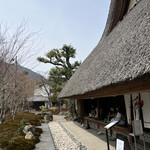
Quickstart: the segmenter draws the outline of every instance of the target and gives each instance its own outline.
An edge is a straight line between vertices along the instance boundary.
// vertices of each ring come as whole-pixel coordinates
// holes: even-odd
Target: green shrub
[[[39,107],[41,111],[41,112],[45,112],[45,106],[43,105]]]
[[[35,128],[35,139],[31,140],[26,140],[25,138],[25,134],[22,132],[23,126],[29,124],[29,123],[36,126],[36,125],[40,125],[40,122],[41,116],[36,115],[32,113],[19,113],[18,115],[17,113],[15,120],[12,120],[10,116],[8,116],[4,122],[0,125],[0,147],[4,150],[29,150],[34,149],[35,144],[39,142],[39,137],[42,132],[42,129],[38,128]],[[18,130],[18,128],[19,126],[20,130]]]
[[[45,120],[40,120],[40,123],[45,123]]]
[[[22,131],[23,130],[25,126],[30,124],[28,120],[26,119],[22,119],[20,122],[20,124],[18,126],[19,131]]]

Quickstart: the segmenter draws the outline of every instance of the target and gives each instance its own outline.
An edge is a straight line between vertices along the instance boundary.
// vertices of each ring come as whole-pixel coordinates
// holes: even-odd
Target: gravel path
[[[55,143],[56,149],[63,150],[80,150],[80,146],[72,140],[72,138],[67,134],[59,123],[60,122],[50,122],[49,125],[53,138]]]
[[[54,120],[48,124],[45,123],[40,126],[41,129],[42,127],[43,132],[40,137],[40,142],[35,145],[35,149],[33,150],[80,150],[81,145],[67,130],[63,127],[62,123],[65,123],[66,121],[63,116],[56,116],[54,114]]]

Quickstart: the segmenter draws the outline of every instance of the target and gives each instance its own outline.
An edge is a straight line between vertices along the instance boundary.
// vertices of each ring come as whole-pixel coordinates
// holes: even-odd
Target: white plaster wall
[[[141,98],[144,102],[143,109],[142,107],[143,112],[144,122],[144,127],[149,128],[150,128],[150,92],[148,93],[141,93]]]
[[[150,92],[144,92],[146,93],[141,93],[141,100],[145,101],[144,102],[144,104],[142,108],[143,112],[144,126],[144,127],[149,128],[150,128]],[[125,103],[126,107],[127,119],[129,124],[131,124],[130,109],[130,95],[124,95]],[[132,99],[134,100],[138,95],[138,93],[134,93],[136,94],[132,94]],[[138,115],[137,114],[135,119],[138,119]],[[134,116],[135,118],[135,115]]]

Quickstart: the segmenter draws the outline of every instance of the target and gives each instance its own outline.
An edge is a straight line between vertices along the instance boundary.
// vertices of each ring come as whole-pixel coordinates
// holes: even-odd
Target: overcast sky
[[[34,71],[42,73],[44,72],[48,72],[52,66],[37,62],[36,59],[39,56],[44,56],[44,54],[53,48],[61,48],[65,44],[71,44],[77,50],[77,54],[76,59],[83,61],[90,53],[99,41],[104,29],[106,22],[109,10],[110,0],[50,0],[0,0],[1,9],[0,10],[0,20],[8,23],[9,24],[13,23],[17,24],[21,23],[24,18],[28,20],[28,28],[29,32],[35,32],[40,30],[40,35],[38,35],[40,40],[39,44],[37,49],[40,49],[38,54],[30,58],[28,65],[26,66]]]

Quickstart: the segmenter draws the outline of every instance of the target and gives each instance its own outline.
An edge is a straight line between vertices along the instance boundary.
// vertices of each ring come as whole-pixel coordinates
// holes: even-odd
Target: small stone
[[[51,114],[47,115],[45,115],[44,118],[45,121],[53,121],[53,115]]]
[[[26,125],[23,130],[23,131],[26,135],[29,131],[33,133],[34,135],[35,131],[35,126],[31,125]]]
[[[60,112],[59,115],[62,116],[66,114],[64,112]]]
[[[26,139],[30,140],[35,139],[35,138],[32,132],[31,131],[29,132],[25,135],[25,139]]]

